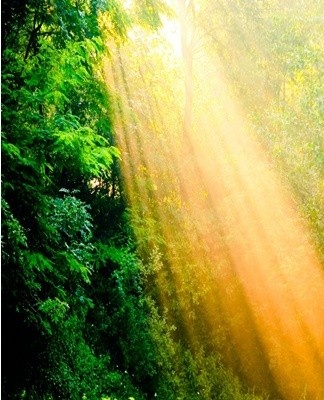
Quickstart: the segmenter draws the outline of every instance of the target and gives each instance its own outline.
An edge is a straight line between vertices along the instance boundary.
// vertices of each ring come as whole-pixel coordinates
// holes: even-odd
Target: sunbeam
[[[234,97],[220,60],[200,51],[194,70],[195,94],[190,132],[186,134],[187,145],[183,143],[181,106],[184,102],[184,92],[172,89],[178,85],[182,74],[170,78],[162,60],[152,61],[147,50],[141,50],[141,41],[137,40],[133,48],[122,50],[118,63],[121,71],[112,73],[107,60],[107,82],[112,85],[127,107],[126,111],[117,110],[116,117],[120,124],[115,135],[122,152],[122,170],[134,220],[134,229],[143,256],[149,258],[155,248],[162,253],[162,267],[155,275],[159,306],[166,311],[168,317],[177,327],[176,335],[187,341],[192,350],[198,352],[201,346],[209,352],[219,352],[227,366],[258,391],[269,391],[275,398],[290,399],[324,399],[324,284],[322,268],[306,221],[302,216],[287,183],[282,182],[275,165],[261,144],[246,118],[238,100]],[[126,87],[122,76],[126,68],[132,75]]]

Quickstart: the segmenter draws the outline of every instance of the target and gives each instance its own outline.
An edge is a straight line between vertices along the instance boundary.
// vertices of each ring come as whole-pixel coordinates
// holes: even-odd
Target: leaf
[[[52,272],[53,270],[53,262],[42,254],[37,252],[25,252],[24,254],[28,264],[28,268],[31,270],[35,270],[40,272],[44,272],[47,271]]]
[[[18,147],[11,143],[3,142],[2,140],[2,152],[5,152],[9,158],[13,159],[17,158],[21,158],[20,155],[20,150]]]
[[[38,309],[42,312],[46,314],[50,317],[51,321],[56,323],[63,319],[65,316],[70,307],[69,306],[67,302],[62,301],[56,297],[56,298],[53,299],[49,298],[39,304]]]
[[[67,252],[59,252],[58,255],[59,256],[63,257],[66,261],[69,269],[70,269],[70,271],[75,273],[78,275],[80,275],[84,282],[89,283],[90,283],[90,279],[89,276],[91,275],[91,271],[84,265],[77,260],[77,259]]]

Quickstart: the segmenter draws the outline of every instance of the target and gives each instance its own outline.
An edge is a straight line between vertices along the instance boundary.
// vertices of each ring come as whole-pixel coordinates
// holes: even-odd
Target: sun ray
[[[287,400],[296,400],[307,390],[308,399],[324,398],[324,289],[323,272],[306,223],[302,218],[287,186],[282,183],[273,165],[245,119],[243,110],[231,92],[223,68],[205,53],[200,58],[201,68],[195,71],[196,95],[193,122],[187,145],[181,143],[181,101],[173,100],[174,111],[167,103],[160,104],[161,91],[169,90],[171,98],[173,79],[164,80],[165,75],[157,77],[154,88],[144,81],[152,62],[146,47],[144,53],[137,49],[139,59],[128,55],[120,56],[118,62],[122,69],[124,61],[133,74],[126,89],[123,69],[112,84],[127,106],[127,111],[121,115],[116,134],[122,153],[123,174],[131,208],[135,214],[141,209],[134,227],[142,252],[148,259],[156,246],[163,255],[163,267],[154,274],[160,306],[179,330],[174,334],[180,336],[198,353],[199,345],[222,354],[224,362],[251,385]],[[206,337],[206,343],[199,343],[202,336]],[[145,236],[153,239],[144,241]],[[140,47],[140,40],[135,44]]]

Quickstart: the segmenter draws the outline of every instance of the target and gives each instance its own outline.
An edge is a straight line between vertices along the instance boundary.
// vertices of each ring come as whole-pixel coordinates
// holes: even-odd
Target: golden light
[[[273,165],[248,125],[238,103],[229,92],[226,80],[217,64],[205,54],[200,57],[200,67],[195,72],[197,100],[193,103],[194,117],[188,145],[182,145],[181,114],[184,93],[172,91],[178,77],[170,78],[159,62],[139,50],[138,43],[130,50],[122,49],[119,59],[114,60],[114,71],[107,65],[107,83],[113,87],[125,106],[117,110],[119,125],[115,134],[122,153],[122,170],[135,224],[134,228],[144,257],[149,257],[158,245],[163,253],[162,268],[155,274],[161,308],[167,309],[170,320],[180,327],[179,332],[186,337],[193,350],[198,352],[202,325],[210,342],[202,344],[221,354],[225,363],[259,391],[266,390],[283,399],[297,400],[304,394],[304,399],[324,399],[324,286],[323,273],[306,223],[302,218],[288,188],[281,181]],[[174,304],[180,306],[182,322],[178,322]],[[179,50],[180,42],[175,42],[164,32],[175,49]]]

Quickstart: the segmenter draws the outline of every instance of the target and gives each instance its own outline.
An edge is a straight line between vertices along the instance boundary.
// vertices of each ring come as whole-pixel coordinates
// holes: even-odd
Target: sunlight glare
[[[181,39],[180,26],[178,21],[174,20],[164,19],[163,21],[163,25],[161,29],[161,33],[162,35],[167,41],[171,46],[174,52],[174,55],[178,58],[180,58],[182,53],[181,46]]]
[[[173,126],[164,121],[163,106],[153,114],[152,104],[156,99],[145,88],[147,100],[140,97],[144,76],[130,80],[130,87],[125,88],[119,71],[119,79],[112,84],[128,106],[128,112],[119,116],[119,128],[116,132],[118,144],[122,151],[122,170],[131,207],[137,219],[134,227],[143,255],[148,258],[157,247],[163,249],[162,267],[157,270],[155,275],[161,309],[167,310],[169,321],[178,327],[176,335],[185,336],[195,352],[202,345],[222,354],[225,364],[258,391],[266,390],[286,400],[296,400],[305,392],[305,399],[314,400],[324,398],[324,288],[323,273],[305,221],[301,217],[288,188],[280,180],[273,165],[247,125],[238,103],[229,92],[226,80],[213,60],[205,56],[200,59],[201,69],[195,72],[199,85],[190,142],[190,154],[185,153],[181,144],[180,124]],[[181,53],[179,24],[172,22],[164,23],[163,34],[173,46],[177,58]],[[211,340],[207,343],[199,343],[199,332],[203,323],[210,329],[205,333]],[[165,81],[160,77],[159,90],[166,90]],[[149,112],[144,113],[146,101]],[[130,72],[137,69],[129,65]],[[177,307],[181,310],[180,315],[175,311]],[[174,114],[180,108],[176,104]]]

